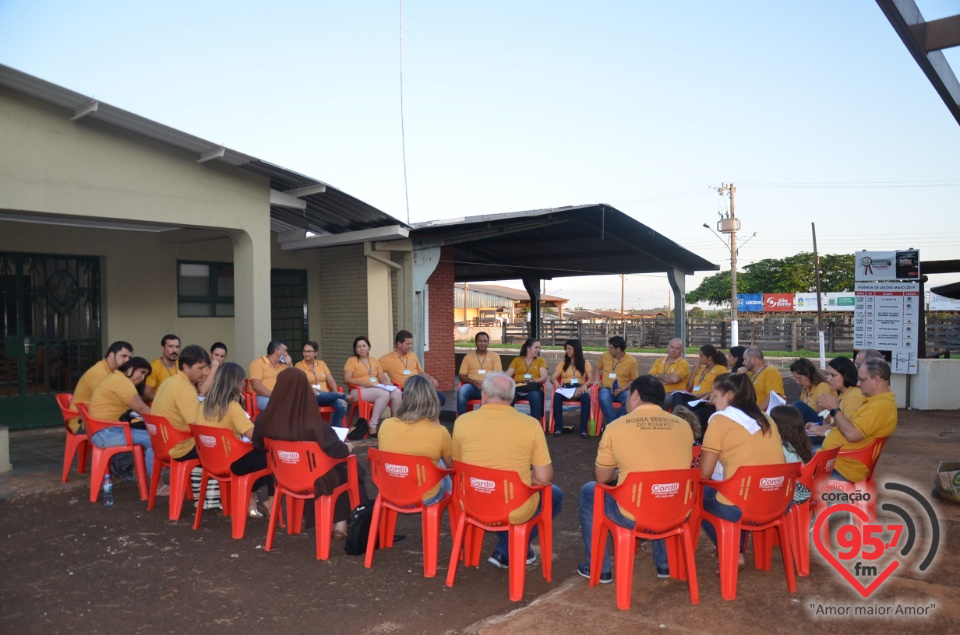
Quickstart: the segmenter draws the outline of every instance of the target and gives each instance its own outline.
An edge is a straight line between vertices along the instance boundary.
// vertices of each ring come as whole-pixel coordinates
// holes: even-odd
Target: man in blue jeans
[[[610,423],[627,412],[626,408],[623,403],[629,384],[639,376],[637,359],[625,353],[626,342],[622,336],[614,336],[609,339],[607,352],[602,354],[595,370],[594,381],[599,386],[598,397],[598,403],[605,423]],[[615,401],[621,404],[616,410],[613,406]]]
[[[579,565],[577,573],[589,579],[592,550],[593,512],[596,482],[607,483],[614,480],[621,484],[630,473],[690,468],[692,461],[693,434],[687,422],[663,410],[665,391],[663,384],[653,376],[642,375],[630,383],[626,400],[627,414],[608,424],[601,440],[595,466],[596,481],[589,482],[581,489],[579,510],[587,560]],[[604,496],[605,516],[618,525],[631,529],[635,526],[635,519],[621,508],[611,496]],[[654,540],[653,545],[653,558],[659,578],[669,578],[669,566],[664,540]],[[613,581],[611,561],[605,544],[599,582],[608,583]]]

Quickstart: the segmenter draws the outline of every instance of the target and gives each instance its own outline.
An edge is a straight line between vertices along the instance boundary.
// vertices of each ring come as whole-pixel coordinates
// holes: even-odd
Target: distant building
[[[498,285],[467,283],[455,283],[454,288],[454,323],[473,326],[493,326],[509,322],[522,321],[531,308],[529,294],[524,290]],[[564,306],[569,299],[548,295],[541,295],[541,306],[546,315],[555,315],[557,319],[564,319]]]

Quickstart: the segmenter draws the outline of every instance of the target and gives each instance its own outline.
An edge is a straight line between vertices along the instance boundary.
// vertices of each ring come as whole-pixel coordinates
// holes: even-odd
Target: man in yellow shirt
[[[280,340],[271,340],[267,348],[267,354],[252,361],[248,370],[248,377],[250,381],[250,386],[256,395],[258,409],[262,410],[266,407],[279,374],[291,366],[286,344]]]
[[[481,409],[461,415],[455,423],[452,438],[452,456],[454,460],[483,467],[516,471],[524,483],[531,485],[542,485],[552,483],[553,469],[543,430],[536,419],[516,411],[512,406],[516,383],[503,372],[492,372],[486,374],[481,384],[482,404]],[[499,569],[508,568],[509,560],[508,532],[497,532],[497,545],[488,562]],[[536,494],[511,514],[510,523],[524,523],[540,510],[540,495]],[[554,484],[552,490],[553,517],[561,510],[563,497],[561,490]],[[532,564],[535,557],[528,544],[527,564]],[[530,534],[531,539],[538,535],[535,527]]]
[[[196,345],[189,345],[183,349],[178,359],[180,372],[170,381],[163,383],[158,390],[151,408],[153,414],[165,417],[172,427],[182,432],[190,433],[189,424],[197,422],[199,403],[199,395],[195,386],[202,383],[208,374],[210,366],[210,356],[204,348]],[[194,440],[190,438],[183,441],[171,449],[170,455],[174,460],[185,461],[198,458],[194,444]]]
[[[460,387],[457,394],[457,413],[458,417],[466,412],[469,400],[481,399],[481,389],[483,381],[488,373],[502,371],[502,365],[499,355],[488,351],[489,335],[485,332],[479,332],[475,337],[476,351],[470,353],[463,359],[459,373]]]
[[[73,410],[80,404],[89,404],[94,388],[120,366],[127,362],[133,354],[133,348],[130,343],[123,341],[116,341],[109,346],[106,356],[82,375],[74,390],[72,401]],[[82,432],[82,422],[79,417],[74,417],[69,423],[70,428],[74,433]]]
[[[820,402],[825,408],[829,408],[836,428],[828,433],[822,446],[824,450],[839,446],[841,451],[861,449],[868,446],[874,439],[892,436],[897,426],[898,416],[894,394],[890,389],[891,370],[889,364],[883,359],[869,358],[858,368],[858,384],[864,397],[862,403],[854,412],[851,418],[847,417],[839,407],[837,396],[831,394],[822,396]],[[837,458],[832,479],[858,483],[866,479],[868,470],[866,466],[851,459]]]
[[[683,469],[691,467],[694,438],[689,423],[663,410],[665,392],[662,382],[649,375],[637,377],[630,385],[626,403],[630,413],[608,424],[601,439],[595,466],[595,479],[581,488],[579,510],[587,560],[577,568],[580,575],[589,578],[592,545],[595,490],[597,482],[607,483],[615,479],[621,484],[630,473]],[[635,527],[635,518],[620,508],[613,497],[607,495],[604,499],[605,515],[617,524],[627,528]],[[659,578],[669,578],[669,567],[664,539],[653,542],[652,554]],[[605,545],[599,582],[608,583],[613,581],[611,563]]]
[[[683,341],[675,337],[668,344],[668,353],[666,357],[656,360],[649,374],[661,381],[667,394],[672,392],[685,390],[690,374],[690,367],[684,356],[685,351]]]
[[[162,354],[151,363],[151,372],[144,384],[144,400],[149,403],[155,398],[156,392],[161,384],[178,373],[178,366],[177,362],[181,345],[179,337],[172,334],[167,334],[161,339]]]
[[[437,389],[439,384],[435,378],[424,372],[416,355],[412,354],[413,336],[409,331],[401,330],[395,335],[395,347],[393,351],[383,356],[379,360],[382,368],[387,374],[392,382],[402,390],[405,382],[410,376],[421,375],[429,381],[437,392],[441,407],[445,404],[445,397]]]
[[[602,355],[595,371],[594,382],[599,384],[598,401],[605,422],[609,423],[626,413],[625,403],[625,396],[631,382],[638,377],[638,365],[636,359],[625,353],[626,342],[622,336],[614,336],[608,340],[608,351]],[[612,405],[614,401],[620,402],[621,406],[615,411]]]
[[[756,392],[757,404],[762,411],[766,412],[770,403],[770,392],[776,392],[785,402],[785,394],[782,376],[778,370],[766,364],[762,350],[758,347],[749,347],[744,353],[744,367],[748,375],[752,381]]]

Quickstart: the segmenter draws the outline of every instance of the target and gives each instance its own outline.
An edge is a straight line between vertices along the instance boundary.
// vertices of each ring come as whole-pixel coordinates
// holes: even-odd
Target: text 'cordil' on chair
[[[147,483],[144,450],[142,446],[133,443],[129,422],[106,421],[93,418],[84,403],[77,406],[92,447],[91,464],[90,501],[96,503],[104,476],[109,470],[110,460],[114,455],[132,451],[141,500],[148,500]],[[119,427],[123,429],[127,445],[100,448],[93,444],[92,439],[98,431],[113,427]]]
[[[392,548],[398,514],[421,514],[424,557],[424,578],[436,577],[440,534],[443,511],[448,509],[452,530],[455,524],[454,517],[455,508],[450,505],[452,494],[430,506],[423,506],[423,496],[440,483],[444,477],[453,471],[438,468],[428,457],[386,452],[372,448],[367,451],[372,480],[379,492],[375,502],[365,557],[365,568],[371,568],[377,541],[371,537],[379,536],[379,548]]]
[[[461,504],[463,509],[457,515],[457,523],[446,586],[453,587],[462,548],[465,566],[479,566],[484,532],[509,532],[509,589],[511,602],[523,599],[527,552],[531,530],[538,525],[543,575],[547,582],[551,582],[552,558],[552,516],[553,502],[551,485],[533,486],[526,485],[516,472],[481,467],[457,461],[454,466],[454,505]],[[539,491],[542,498],[540,511],[524,523],[512,524],[509,520],[509,515]]]
[[[190,484],[190,476],[192,469],[201,465],[198,459],[183,461],[174,460],[170,455],[170,451],[181,442],[193,438],[191,433],[175,429],[165,417],[152,414],[142,414],[154,454],[154,462],[149,489],[148,510],[153,510],[163,468],[168,467],[170,472],[169,520],[174,521],[179,520],[185,497],[193,498]]]
[[[359,485],[356,456],[352,454],[342,459],[334,459],[325,454],[317,443],[312,441],[287,441],[264,439],[270,465],[276,480],[276,487],[265,546],[266,552],[272,549],[277,523],[281,513],[281,504],[286,496],[287,526],[289,534],[297,534],[301,531],[304,501],[315,498],[315,481],[338,464],[346,462],[348,473],[347,481],[334,489],[332,493],[316,499],[315,512],[316,549],[318,561],[329,559],[332,536],[334,506],[337,498],[344,493],[348,494],[351,510],[360,504]]]

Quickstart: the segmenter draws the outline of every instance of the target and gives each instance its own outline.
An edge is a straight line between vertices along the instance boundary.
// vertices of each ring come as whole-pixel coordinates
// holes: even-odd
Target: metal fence
[[[629,348],[664,348],[674,336],[674,320],[668,316],[633,322],[608,321],[603,323],[590,323],[563,321],[542,323],[540,341],[547,345],[562,345],[567,339],[579,339],[584,346],[605,347],[609,338],[618,335],[624,337]],[[815,317],[768,317],[739,320],[739,344],[746,346],[758,346],[764,349],[782,351],[819,350],[819,338],[818,325]],[[960,316],[928,316],[926,325],[927,351],[932,355],[960,351]],[[713,318],[687,318],[687,346],[694,347],[711,344],[726,350],[730,345],[730,321]],[[824,326],[825,349],[829,352],[852,351],[854,347],[853,316],[827,320]],[[502,342],[520,345],[528,336],[529,323],[503,325]]]

